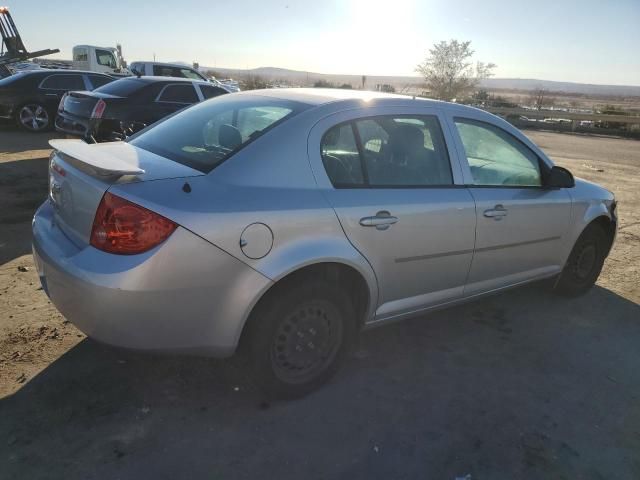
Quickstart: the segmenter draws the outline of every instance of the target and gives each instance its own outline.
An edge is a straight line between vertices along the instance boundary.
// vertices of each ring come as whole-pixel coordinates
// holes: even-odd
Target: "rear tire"
[[[47,131],[53,127],[53,123],[54,115],[43,105],[37,102],[29,102],[19,107],[15,115],[17,125],[24,130],[35,133]]]
[[[592,224],[585,229],[576,242],[570,254],[566,264],[555,287],[555,292],[568,296],[577,296],[586,293],[595,283],[602,269],[606,257],[607,241],[607,237],[603,228],[596,224]]]
[[[271,398],[299,398],[318,388],[335,374],[349,347],[355,334],[354,309],[346,293],[340,288],[323,280],[311,280],[301,283],[289,283],[270,293],[252,314],[248,327],[246,351],[254,379]]]

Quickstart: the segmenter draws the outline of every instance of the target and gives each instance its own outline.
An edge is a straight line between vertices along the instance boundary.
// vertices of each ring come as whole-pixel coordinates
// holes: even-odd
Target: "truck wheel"
[[[342,289],[323,280],[312,280],[299,284],[290,283],[274,291],[254,312],[250,321],[247,342],[249,359],[256,382],[263,387],[267,394],[276,398],[294,398],[303,396],[325,383],[338,369],[355,333],[354,310],[348,297]]]
[[[18,108],[16,115],[16,120],[19,127],[31,132],[40,132],[48,130],[52,127],[52,117],[49,111],[42,105],[38,103],[27,103]]]
[[[595,283],[602,269],[606,255],[607,238],[603,228],[596,224],[592,224],[585,229],[576,242],[570,254],[566,264],[555,287],[556,292],[569,296],[577,296],[586,293]]]

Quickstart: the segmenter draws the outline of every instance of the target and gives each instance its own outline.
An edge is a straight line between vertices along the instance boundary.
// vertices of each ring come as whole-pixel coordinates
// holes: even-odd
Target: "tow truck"
[[[9,65],[18,62],[23,62],[30,59],[60,52],[60,49],[46,49],[33,52],[29,52],[23,42],[19,34],[16,26],[7,7],[0,7],[0,32],[3,41],[0,50],[0,79],[12,74]]]

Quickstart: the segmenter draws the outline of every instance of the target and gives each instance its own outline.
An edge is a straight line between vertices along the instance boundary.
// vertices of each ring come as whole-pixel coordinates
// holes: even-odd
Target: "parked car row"
[[[91,142],[123,139],[145,127],[183,108],[210,98],[229,93],[228,89],[199,78],[182,78],[167,76],[126,77],[118,79],[108,75],[93,72],[73,70],[55,71],[42,69],[22,72],[0,80],[0,118],[15,120],[18,125],[27,131],[40,132],[53,128],[65,134],[79,137]]]
[[[16,121],[18,125],[28,131],[37,132],[48,130],[53,127],[57,108],[64,94],[71,90],[84,91],[90,91],[112,82],[114,78],[107,75],[93,72],[70,70],[61,71],[44,69],[20,72],[0,80],[0,118]]]

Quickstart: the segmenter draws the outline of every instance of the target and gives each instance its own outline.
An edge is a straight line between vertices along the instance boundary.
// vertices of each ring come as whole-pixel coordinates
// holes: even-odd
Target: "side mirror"
[[[562,167],[557,166],[553,166],[551,170],[548,175],[547,179],[546,186],[550,188],[573,188],[575,185],[575,181],[572,173],[568,170]]]

